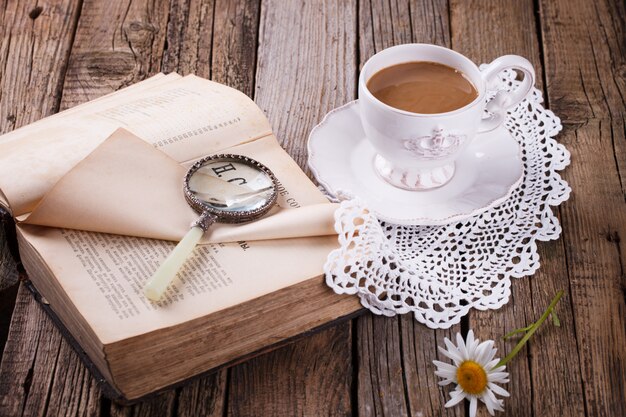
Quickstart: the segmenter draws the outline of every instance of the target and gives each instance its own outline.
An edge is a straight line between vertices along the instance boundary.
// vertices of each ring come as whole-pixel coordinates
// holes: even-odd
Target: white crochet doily
[[[557,239],[562,230],[551,208],[567,200],[571,189],[556,171],[564,169],[570,162],[570,153],[553,138],[562,128],[558,117],[542,106],[542,94],[535,88],[533,93],[509,113],[505,125],[522,147],[524,167],[524,180],[507,201],[475,217],[445,226],[401,226],[378,221],[358,199],[343,201],[335,215],[335,225],[341,246],[330,254],[324,267],[327,284],[338,294],[357,294],[363,305],[374,313],[389,316],[412,312],[417,320],[432,328],[447,328],[456,323],[472,308],[482,310],[499,308],[508,302],[510,294],[510,277],[518,278],[533,274],[540,266],[536,242]],[[496,90],[515,88],[518,83],[513,71],[504,71]]]

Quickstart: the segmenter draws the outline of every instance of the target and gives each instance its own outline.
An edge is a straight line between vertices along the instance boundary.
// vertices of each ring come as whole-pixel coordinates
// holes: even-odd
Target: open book
[[[21,259],[31,281],[49,311],[107,381],[118,399],[133,400],[228,363],[236,362],[359,310],[357,299],[336,295],[322,283],[322,268],[328,253],[337,246],[332,217],[334,207],[279,145],[260,109],[245,95],[233,89],[198,77],[160,74],[138,84],[42,120],[0,137],[0,202],[15,217]],[[203,156],[218,153],[231,153],[249,156],[271,168],[280,183],[278,205],[261,220],[241,225],[215,224],[186,263],[161,302],[150,302],[142,293],[143,285],[198,216],[185,202],[181,182],[187,168]]]

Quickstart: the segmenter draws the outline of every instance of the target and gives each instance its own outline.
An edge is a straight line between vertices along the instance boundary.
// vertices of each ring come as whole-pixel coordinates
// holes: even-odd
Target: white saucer
[[[504,126],[476,137],[456,162],[456,174],[446,185],[436,189],[424,191],[410,191],[394,187],[378,176],[373,167],[375,150],[366,139],[360,122],[358,101],[353,101],[328,113],[320,124],[311,131],[308,142],[308,163],[318,182],[334,195],[342,194],[358,197],[382,220],[397,224],[410,225],[440,225],[462,220],[481,213],[505,201],[522,180],[523,170],[520,147]]]

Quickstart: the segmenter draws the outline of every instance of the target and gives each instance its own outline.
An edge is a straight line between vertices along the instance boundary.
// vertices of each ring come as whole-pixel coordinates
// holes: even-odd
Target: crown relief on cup
[[[433,130],[432,135],[422,136],[416,138],[406,139],[404,142],[404,147],[417,156],[428,160],[451,156],[460,148],[467,137],[465,134],[457,131],[445,132],[444,128],[438,127]]]

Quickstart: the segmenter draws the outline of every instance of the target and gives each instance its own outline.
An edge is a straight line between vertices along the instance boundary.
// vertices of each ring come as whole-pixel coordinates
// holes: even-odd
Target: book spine
[[[0,289],[9,287],[17,282],[18,272],[24,272],[19,252],[16,231],[16,225],[15,221],[7,210],[0,206],[0,220],[1,224],[0,233]]]

